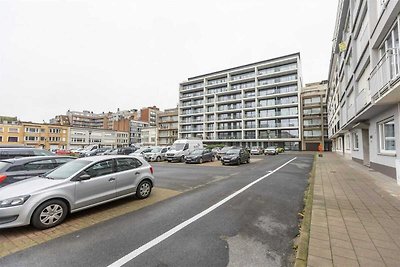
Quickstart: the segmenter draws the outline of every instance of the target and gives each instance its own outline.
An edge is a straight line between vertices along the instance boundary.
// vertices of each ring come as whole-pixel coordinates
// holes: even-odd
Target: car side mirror
[[[91,177],[89,174],[85,173],[79,176],[79,181],[89,180]]]

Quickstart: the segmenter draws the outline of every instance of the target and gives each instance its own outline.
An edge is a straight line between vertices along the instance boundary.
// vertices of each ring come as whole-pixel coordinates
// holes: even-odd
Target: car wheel
[[[246,162],[248,165],[250,162],[250,158],[248,158]]]
[[[31,222],[34,227],[38,229],[45,229],[53,227],[58,225],[62,223],[67,216],[68,208],[65,202],[61,200],[53,199],[55,200],[50,200],[43,203],[35,210],[32,216]]]
[[[238,165],[242,164],[241,163],[240,159],[238,159],[236,164]]]
[[[214,160],[214,156],[211,157],[211,162],[215,161]]]
[[[156,159],[157,162],[160,162],[161,161],[161,157],[158,156]]]
[[[203,163],[203,159],[201,157],[199,160],[199,164],[202,164]]]
[[[151,184],[148,180],[145,180],[140,183],[139,184],[137,188],[136,193],[137,198],[142,199],[147,198],[150,194],[152,189],[152,185]]]
[[[185,157],[183,156],[182,155],[180,161],[183,162],[185,161]]]

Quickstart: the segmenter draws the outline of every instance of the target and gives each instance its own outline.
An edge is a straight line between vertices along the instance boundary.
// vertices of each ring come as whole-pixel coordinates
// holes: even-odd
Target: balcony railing
[[[393,49],[388,49],[379,61],[372,71],[370,77],[370,81],[369,83],[372,97],[375,101],[377,99],[391,87],[391,83],[395,80],[400,77],[400,51],[397,47]]]

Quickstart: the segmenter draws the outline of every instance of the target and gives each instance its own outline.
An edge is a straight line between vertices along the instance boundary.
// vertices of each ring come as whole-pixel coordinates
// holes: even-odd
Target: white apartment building
[[[400,152],[400,43],[399,39],[400,7],[400,2],[393,0],[354,0],[348,1],[340,0],[339,4],[335,29],[329,76],[328,99],[328,133],[333,142],[333,150],[345,156],[394,178],[400,183],[400,165],[395,163],[399,162]]]
[[[206,143],[222,143],[228,145],[236,145],[250,147],[266,147],[270,145],[276,145],[297,151],[301,147],[300,114],[300,100],[299,94],[302,83],[301,75],[300,54],[296,53],[250,64],[193,77],[180,84],[179,95],[179,138],[184,139],[200,138]]]
[[[130,120],[129,122],[130,126],[130,143],[131,145],[140,144],[142,143],[142,129],[149,126],[149,123],[141,121]]]
[[[129,145],[129,132],[120,132],[112,130],[100,129],[94,128],[90,128],[70,127],[68,135],[68,143],[67,145],[68,149],[82,148],[88,145],[94,144],[98,144],[103,147],[123,147]]]
[[[156,126],[150,126],[142,128],[141,133],[141,144],[145,146],[157,146],[158,144],[158,130]]]

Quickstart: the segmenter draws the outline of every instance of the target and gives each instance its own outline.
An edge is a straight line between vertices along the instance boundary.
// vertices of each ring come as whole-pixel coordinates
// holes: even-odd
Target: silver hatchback
[[[109,156],[96,156],[77,159],[67,163],[58,168],[47,173],[0,188],[0,229],[31,224],[38,229],[44,229],[56,226],[62,222],[68,214],[128,196],[135,195],[140,199],[147,198],[150,194],[154,183],[153,168],[141,157],[111,155]]]

